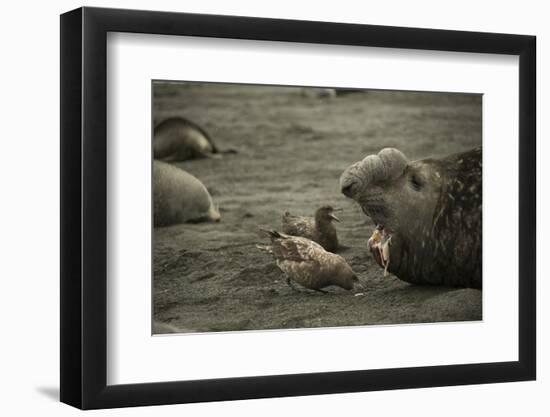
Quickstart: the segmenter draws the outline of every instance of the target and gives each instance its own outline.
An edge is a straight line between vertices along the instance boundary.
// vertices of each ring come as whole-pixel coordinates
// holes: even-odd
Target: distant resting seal
[[[385,265],[381,256],[375,256],[378,263],[388,267],[389,271],[402,280],[417,284],[430,284],[482,288],[482,153],[480,148],[438,159],[430,158],[411,162],[397,149],[385,148],[376,155],[370,155],[346,169],[340,179],[341,192],[359,203],[365,214],[392,236],[389,248],[389,265]]]
[[[169,162],[172,161],[183,161],[191,159],[195,159],[215,157],[220,157],[220,153],[236,153],[236,151],[231,149],[220,151],[213,142],[211,138],[206,131],[196,124],[189,120],[179,117],[173,117],[165,120],[155,126],[154,130],[153,153],[155,159]]]
[[[307,87],[302,89],[302,94],[304,97],[313,98],[328,99],[336,97],[336,89],[332,88],[314,87]]]
[[[181,169],[167,163],[159,161],[153,161],[153,186],[154,226],[158,227],[187,222],[212,221],[220,221],[220,215],[212,200],[211,196],[202,182],[192,175]]]

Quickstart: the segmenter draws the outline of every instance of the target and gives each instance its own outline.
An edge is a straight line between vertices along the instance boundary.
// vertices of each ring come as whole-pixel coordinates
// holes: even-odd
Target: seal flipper
[[[210,159],[222,159],[222,155],[218,153],[209,153],[202,152],[198,153],[198,158],[203,159],[209,158]]]
[[[214,145],[210,139],[209,138],[212,149],[211,153],[208,155],[217,155],[215,156],[219,158],[224,154],[237,154],[240,152],[236,149],[232,148],[221,150]]]
[[[234,154],[239,153],[235,150],[231,149],[227,150],[221,151],[215,151],[213,150],[212,152],[198,151],[196,153],[196,157],[197,159],[206,158],[217,159],[221,159],[223,158],[223,154]]]

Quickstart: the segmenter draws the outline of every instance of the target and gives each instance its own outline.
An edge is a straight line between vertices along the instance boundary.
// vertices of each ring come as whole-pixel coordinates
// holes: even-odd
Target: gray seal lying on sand
[[[346,169],[340,179],[341,192],[359,203],[363,210],[391,239],[387,264],[381,251],[373,251],[377,262],[404,281],[417,284],[430,284],[482,288],[482,153],[480,148],[440,158],[429,158],[410,162],[401,151],[393,148],[385,148],[376,155],[370,155]]]
[[[320,245],[306,238],[287,235],[273,230],[262,230],[270,235],[272,245],[266,248],[258,246],[258,248],[272,253],[276,260],[276,264],[286,276],[287,284],[293,288],[292,280],[306,288],[320,292],[326,293],[323,288],[333,285],[338,286],[347,290],[352,290],[357,283],[360,287],[358,278],[347,262],[342,256],[325,251]]]
[[[158,227],[187,222],[210,221],[220,221],[220,215],[217,209],[214,205],[211,197],[208,191],[201,181],[192,175],[181,169],[167,163],[159,161],[153,161],[153,186],[154,226]]]
[[[155,126],[154,130],[153,153],[155,159],[169,162],[172,161],[183,161],[191,159],[218,157],[223,153],[236,153],[236,151],[231,149],[220,151],[213,142],[211,138],[206,131],[196,124],[191,121],[181,117],[173,117],[165,120]]]
[[[340,221],[333,211],[340,210],[328,205],[325,205],[316,210],[314,217],[306,217],[293,215],[288,211],[284,213],[282,220],[283,232],[290,235],[297,236],[302,236],[314,241],[322,246],[326,251],[335,252],[338,248],[338,243],[337,232],[332,221]]]

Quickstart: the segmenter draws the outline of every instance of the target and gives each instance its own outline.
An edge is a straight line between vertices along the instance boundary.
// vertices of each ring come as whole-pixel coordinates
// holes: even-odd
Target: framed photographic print
[[[535,259],[536,235],[535,148],[535,38],[531,36],[113,9],[82,8],[61,15],[61,401],[85,409],[533,380],[536,374]]]

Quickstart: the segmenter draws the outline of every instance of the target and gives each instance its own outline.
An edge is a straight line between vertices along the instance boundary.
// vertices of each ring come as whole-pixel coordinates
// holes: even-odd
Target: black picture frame
[[[242,17],[94,8],[85,7],[61,15],[61,354],[61,401],[79,408],[88,409],[292,396],[532,380],[536,378],[536,180],[536,38],[532,36],[439,30]],[[329,44],[515,55],[519,56],[519,236],[519,361],[507,362],[282,375],[119,385],[106,385],[107,347],[106,339],[107,317],[106,307],[107,291],[106,245],[107,235],[106,44],[107,32],[121,32]]]

